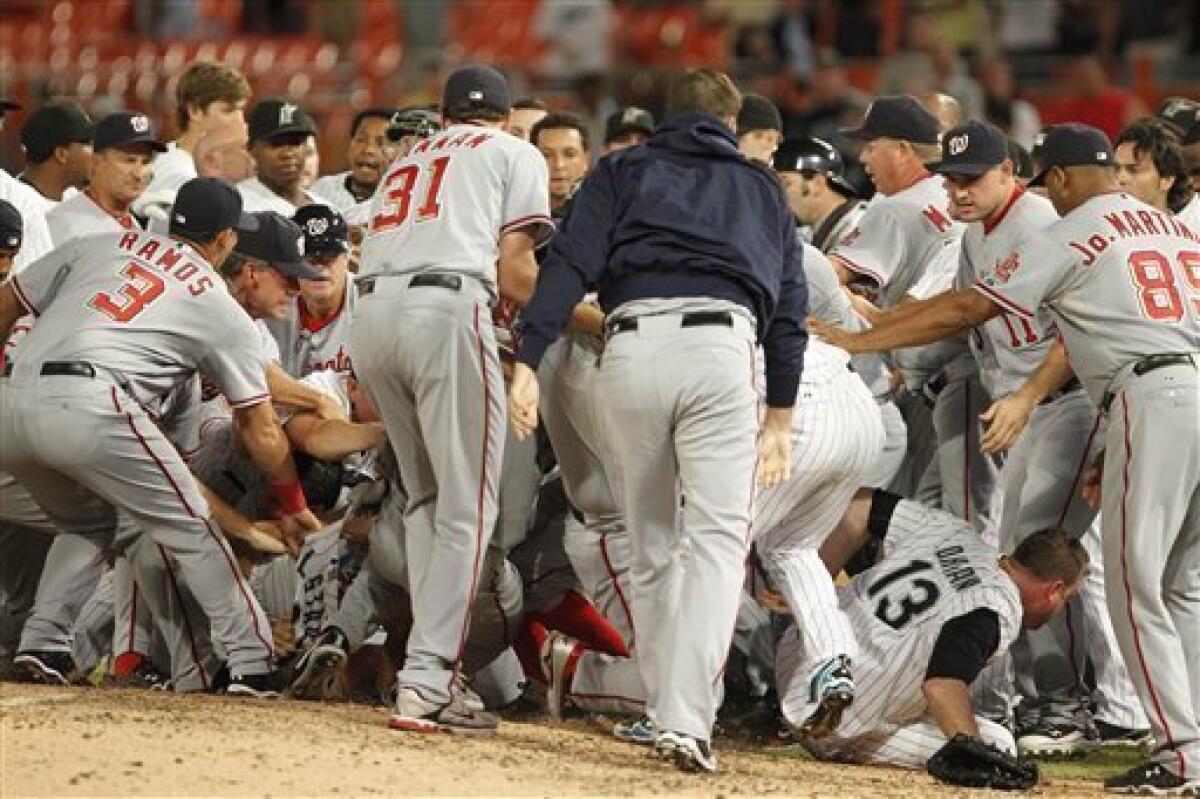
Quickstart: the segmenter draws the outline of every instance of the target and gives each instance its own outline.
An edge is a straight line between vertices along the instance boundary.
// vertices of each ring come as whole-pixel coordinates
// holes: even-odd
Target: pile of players
[[[353,118],[345,172],[316,178],[314,120],[288,99],[251,99],[246,78],[222,65],[197,61],[177,81],[179,139],[164,145],[147,116],[117,112],[95,122],[71,103],[35,109],[20,132],[28,164],[18,179],[0,171],[0,334],[6,339],[0,390],[0,658],[5,679],[113,684],[269,698],[384,697],[394,730],[490,734],[505,710],[537,699],[555,719],[570,711],[630,714],[613,733],[695,772],[717,769],[711,736],[718,708],[754,707],[819,758],[921,767],[958,735],[1011,755],[1072,756],[1106,743],[1150,747],[1151,759],[1109,782],[1114,791],[1200,792],[1200,609],[1195,598],[1200,546],[1200,200],[1190,184],[1200,162],[1200,104],[1180,100],[1129,126],[1114,143],[1085,125],[1051,127],[1032,157],[986,122],[963,120],[949,97],[932,110],[909,96],[878,97],[853,131],[876,196],[859,201],[837,150],[824,140],[782,141],[778,110],[707,69],[681,77],[661,126],[637,107],[610,114],[599,146],[582,118],[511,97],[503,77],[486,66],[461,67],[448,78],[439,110],[371,108]]]

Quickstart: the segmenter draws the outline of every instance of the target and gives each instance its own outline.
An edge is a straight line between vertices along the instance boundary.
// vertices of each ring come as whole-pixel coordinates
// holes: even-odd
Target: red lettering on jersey
[[[213,279],[206,275],[201,277],[195,283],[188,286],[188,290],[191,295],[195,297],[199,297],[207,290],[214,287]]]
[[[860,228],[856,227],[844,236],[838,244],[841,247],[847,247],[851,245],[861,237],[862,233]]]
[[[196,275],[199,270],[199,267],[190,261],[185,263],[176,271],[175,276],[178,280],[186,282]]]
[[[136,255],[137,257],[147,261],[152,261],[158,250],[159,246],[157,241],[152,239],[145,242],[137,252]]]
[[[1073,241],[1068,242],[1069,246],[1077,250],[1082,256],[1082,265],[1086,267],[1090,266],[1096,261],[1096,257],[1085,245]]]
[[[163,252],[155,264],[164,271],[169,273],[183,257],[183,253],[181,249],[177,248],[172,248]],[[182,280],[187,278],[179,278]]]
[[[1127,237],[1129,234],[1129,229],[1115,212],[1111,214],[1107,214],[1103,217],[1115,231],[1122,237]]]
[[[465,145],[473,149],[474,149],[490,140],[492,134],[486,133],[478,133]]]
[[[1140,219],[1148,234],[1153,235],[1157,235],[1160,231],[1156,228],[1154,220],[1149,211],[1144,210],[1140,210],[1136,212],[1139,219]]]
[[[310,361],[307,368],[308,373],[331,370],[341,373],[350,373],[352,369],[351,359],[346,352],[344,344],[340,347],[334,358],[325,361],[315,360]]]
[[[439,137],[433,141],[428,149],[433,150],[439,150],[443,149],[447,146],[448,138],[444,137]]]
[[[124,249],[131,251],[138,240],[138,235],[135,233],[126,233],[121,238],[118,246]]]
[[[446,144],[447,147],[458,147],[463,145],[471,138],[472,134],[470,133],[460,133],[449,140]]]
[[[427,151],[431,144],[431,140],[427,139],[423,139],[410,150],[410,155],[422,153]]]
[[[1146,231],[1142,226],[1133,212],[1127,210],[1122,212],[1130,233],[1123,235],[1145,235]]]
[[[1001,283],[1007,283],[1020,267],[1020,257],[1019,252],[1014,251],[1005,259],[997,263],[994,269],[994,273],[997,279]]]
[[[937,229],[939,233],[943,232],[951,227],[952,223],[942,211],[934,206],[931,205],[926,207],[922,213]]]

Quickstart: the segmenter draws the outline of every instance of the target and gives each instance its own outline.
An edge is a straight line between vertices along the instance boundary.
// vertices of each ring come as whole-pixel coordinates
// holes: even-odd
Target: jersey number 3
[[[372,219],[371,232],[378,233],[399,226],[407,219],[415,187],[422,170],[419,164],[409,164],[388,175],[384,203],[380,213]],[[427,168],[429,177],[422,204],[416,210],[416,222],[425,221],[439,217],[441,209],[439,196],[446,169],[450,160],[450,156],[441,156],[431,161]]]
[[[880,621],[896,630],[901,630],[915,617],[934,606],[940,597],[940,590],[936,583],[919,575],[934,568],[930,561],[915,560],[895,569],[876,580],[867,590],[868,598],[876,599],[875,614]],[[886,589],[905,579],[908,590],[892,592]]]
[[[95,294],[88,302],[88,306],[118,323],[123,324],[130,322],[150,304],[162,294],[165,289],[165,283],[159,276],[137,263],[130,261],[119,273],[128,279],[114,296],[103,292]]]

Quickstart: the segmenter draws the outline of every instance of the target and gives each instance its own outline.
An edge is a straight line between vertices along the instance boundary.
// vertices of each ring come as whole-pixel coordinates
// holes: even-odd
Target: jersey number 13
[[[933,570],[933,564],[923,560],[914,560],[883,575],[868,587],[867,596],[875,601],[875,615],[880,621],[896,630],[901,630],[915,618],[935,605],[940,596],[940,589],[936,583],[921,576],[924,572]]]

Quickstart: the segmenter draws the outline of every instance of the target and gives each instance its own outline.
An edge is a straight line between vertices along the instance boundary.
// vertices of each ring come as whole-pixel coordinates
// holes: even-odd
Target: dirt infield
[[[7,684],[0,687],[0,796],[203,795],[437,795],[476,796],[651,795],[877,797],[989,796],[994,794],[941,788],[923,773],[813,763],[783,751],[719,751],[721,773],[715,777],[686,776],[648,756],[645,750],[613,740],[599,724],[581,721],[558,727],[542,722],[506,722],[496,737],[484,739],[396,734],[386,729],[386,711],[356,705],[258,701],[109,689],[53,688]],[[1048,797],[1092,797],[1100,793],[1097,781],[1053,777],[1038,793]]]

